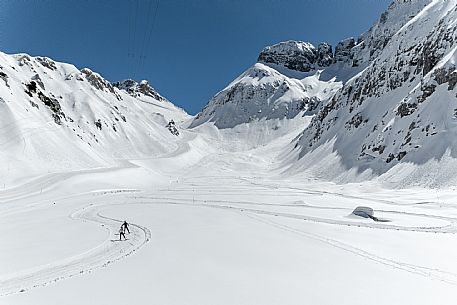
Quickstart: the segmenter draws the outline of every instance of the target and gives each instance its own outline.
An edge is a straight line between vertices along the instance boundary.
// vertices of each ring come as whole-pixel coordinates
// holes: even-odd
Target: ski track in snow
[[[339,210],[347,214],[348,209],[344,207],[283,204],[273,204],[249,201],[185,199],[175,198],[171,196],[130,195],[131,190],[105,190],[90,193],[94,195],[124,195],[127,202],[110,204],[104,203],[95,203],[78,210],[68,216],[72,219],[87,222],[98,223],[108,231],[107,238],[103,243],[85,252],[48,264],[0,277],[0,297],[26,291],[33,288],[45,286],[55,282],[91,272],[100,268],[106,267],[136,252],[151,239],[151,233],[149,229],[137,224],[131,224],[131,233],[127,241],[117,242],[116,233],[122,221],[102,215],[104,210],[115,206],[148,205],[183,205],[196,208],[213,208],[225,210],[231,213],[237,213],[276,228],[319,241],[331,246],[386,266],[453,285],[457,285],[457,274],[437,269],[420,266],[386,258],[331,238],[304,231],[270,219],[294,219],[331,225],[352,226],[388,230],[434,233],[457,233],[457,219],[448,217],[399,211],[378,211],[406,216],[445,221],[447,225],[437,226],[410,227],[390,224],[340,220],[306,215],[306,209]],[[22,198],[36,192],[44,186],[49,187],[63,179],[67,179],[77,175],[117,170],[117,168],[110,168],[49,175],[43,180],[37,180],[26,183],[27,187],[22,187],[8,190],[0,195],[0,199],[12,200],[16,198]],[[208,185],[200,184],[193,179],[192,183],[179,184],[190,189],[173,189],[172,192],[176,194],[184,193],[188,198],[193,192],[193,188],[204,189]],[[366,198],[325,191],[305,190],[296,188],[295,191],[312,195],[323,195],[328,194],[362,200]],[[284,187],[270,184],[257,183],[246,178],[234,177],[224,177],[224,179],[232,179],[272,190]],[[304,208],[302,214],[280,212],[262,209],[262,207],[269,208],[297,207]],[[213,195],[225,194],[223,189],[217,192],[207,192]],[[383,203],[394,205],[393,201],[375,200]],[[239,191],[253,191],[238,185]],[[82,193],[71,196],[75,197],[86,195]],[[20,208],[12,212],[21,212]],[[260,208],[251,208],[256,205]],[[6,210],[7,214],[12,211]]]
[[[435,268],[430,268],[385,258],[350,245],[327,237],[300,230],[284,224],[279,223],[258,215],[252,214],[251,215],[247,214],[248,217],[277,228],[283,230],[308,238],[322,242],[329,245],[362,257],[390,267],[433,279],[457,286],[457,274],[455,273],[445,271]]]
[[[137,166],[130,162],[120,160],[121,164],[117,167],[99,168],[72,171],[68,172],[63,172],[51,173],[31,180],[7,190],[0,192],[0,199],[3,203],[7,203],[9,201],[15,201],[33,196],[42,192],[58,183],[80,175],[95,174],[106,173],[118,170],[137,167]]]
[[[313,239],[324,243],[328,245],[384,265],[407,272],[457,286],[457,274],[441,270],[437,268],[431,268],[408,263],[386,258],[331,238],[308,232],[303,231],[281,223],[268,219],[272,216],[279,217],[284,217],[336,225],[341,225],[341,223],[329,221],[330,220],[315,218],[315,219],[300,215],[249,209],[208,203],[204,204],[200,203],[194,204],[173,200],[163,201],[167,198],[149,198],[152,199],[159,199],[161,202],[150,202],[146,201],[142,202],[137,201],[129,205],[183,205],[196,208],[214,208],[228,210],[272,226],[278,229],[287,231],[304,237]],[[387,227],[389,226],[371,226],[365,223],[347,224],[342,225],[372,228],[377,229],[385,229],[417,232],[440,233],[455,233],[456,229],[455,225],[456,219],[431,215],[408,213],[398,212],[403,214],[427,217],[434,219],[445,219],[453,223],[448,226],[429,228],[413,228],[397,226]],[[140,196],[135,199],[146,199]]]
[[[219,200],[202,200],[194,199],[195,204],[189,203],[189,200],[164,197],[154,197],[137,196],[129,198],[139,199],[158,200],[158,204],[170,204],[208,207],[232,210],[238,210],[243,212],[284,217],[289,218],[305,220],[311,222],[321,223],[333,225],[352,226],[376,229],[419,232],[438,233],[457,233],[457,219],[455,218],[434,215],[413,213],[398,211],[392,211],[376,210],[380,212],[405,215],[413,217],[419,217],[427,219],[440,220],[444,220],[448,224],[441,226],[423,226],[417,227],[403,226],[383,223],[354,221],[349,221],[326,218],[310,216],[305,214],[286,213],[277,211],[270,211],[259,209],[246,208],[237,206],[229,205],[231,204],[254,205],[261,205],[271,207],[290,207],[293,205],[287,204],[267,204],[250,202]],[[321,209],[335,209],[348,210],[343,208],[324,207]],[[150,202],[144,201],[143,204],[147,204]],[[317,208],[312,206],[309,208]],[[305,207],[303,206],[295,206],[298,207]],[[140,202],[136,202],[138,205]]]
[[[102,215],[100,211],[112,205],[101,204],[103,205],[91,205],[84,208],[73,213],[69,217],[76,220],[95,222],[101,224],[108,232],[108,238],[101,244],[83,253],[49,264],[30,269],[20,272],[0,277],[0,296],[4,296],[12,294],[26,291],[33,288],[44,286],[65,279],[75,276],[91,272],[97,269],[105,267],[126,257],[134,253],[144,245],[151,239],[151,233],[149,229],[140,225],[131,223],[130,230],[127,241],[118,241],[116,233],[122,221]]]

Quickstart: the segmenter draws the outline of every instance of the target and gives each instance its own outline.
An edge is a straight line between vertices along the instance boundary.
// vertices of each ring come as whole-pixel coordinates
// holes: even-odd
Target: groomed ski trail
[[[312,239],[326,244],[372,261],[381,264],[397,269],[401,270],[424,277],[443,282],[447,284],[457,286],[457,274],[435,268],[431,268],[408,263],[383,257],[369,252],[340,241],[317,234],[303,231],[288,225],[282,224],[271,219],[267,216],[246,213],[245,215],[250,218],[255,220],[277,228],[303,237]]]
[[[88,273],[100,268],[105,267],[126,257],[134,253],[144,245],[151,239],[151,233],[149,229],[140,225],[131,223],[127,241],[118,241],[118,237],[116,233],[123,221],[102,215],[102,211],[115,205],[99,204],[101,205],[92,204],[73,213],[69,217],[76,220],[87,221],[98,223],[108,231],[107,238],[102,244],[83,253],[63,259],[53,263],[35,267],[30,269],[0,277],[0,296],[4,296],[17,293],[24,292],[33,288],[44,286],[76,275]]]

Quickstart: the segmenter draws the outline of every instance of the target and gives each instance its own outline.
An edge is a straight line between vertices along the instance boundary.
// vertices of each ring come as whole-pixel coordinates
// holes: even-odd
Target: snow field
[[[4,200],[1,217],[10,230],[15,231],[15,241],[8,241],[8,252],[2,248],[1,289],[1,302],[8,304],[123,304],[127,302],[137,304],[299,304],[305,302],[323,304],[365,304],[368,298],[372,304],[452,304],[457,278],[455,227],[457,218],[452,189],[435,192],[421,189],[388,190],[373,182],[341,185],[306,178],[278,177],[275,160],[281,145],[290,140],[290,135],[278,139],[270,145],[234,152],[221,149],[227,144],[218,144],[219,135],[210,142],[212,149],[201,149],[208,138],[189,133],[176,151],[158,158],[138,159],[123,163],[123,167],[56,174],[30,182],[22,187],[3,191],[0,195]],[[361,205],[373,207],[375,215],[391,220],[383,223],[349,216],[354,208]],[[115,242],[117,229],[124,219],[135,225],[126,242]],[[42,236],[43,242],[37,244],[35,235]],[[44,214],[47,221],[38,221]],[[43,192],[41,182],[46,183]]]

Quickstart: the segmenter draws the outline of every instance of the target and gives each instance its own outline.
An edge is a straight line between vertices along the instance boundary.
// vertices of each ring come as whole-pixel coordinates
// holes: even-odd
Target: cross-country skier
[[[125,241],[126,239],[126,237],[124,231],[124,227],[122,224],[119,230],[119,235],[120,239],[119,239],[121,242],[122,238],[123,236]]]
[[[129,225],[125,220],[122,225],[123,229],[124,227],[124,232],[127,231],[129,235],[130,233],[128,226],[129,226]]]

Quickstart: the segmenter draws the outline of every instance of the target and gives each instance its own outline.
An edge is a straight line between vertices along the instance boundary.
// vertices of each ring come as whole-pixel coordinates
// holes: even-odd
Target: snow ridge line
[[[134,253],[151,240],[151,233],[148,228],[135,224],[131,224],[131,233],[128,241],[117,242],[115,235],[122,221],[120,220],[101,215],[101,207],[114,206],[105,204],[97,205],[92,204],[69,215],[70,219],[100,223],[109,233],[108,238],[101,244],[85,252],[51,263],[1,277],[0,280],[0,297],[22,292],[35,288],[49,285],[58,281],[78,275],[86,274],[119,261]]]

